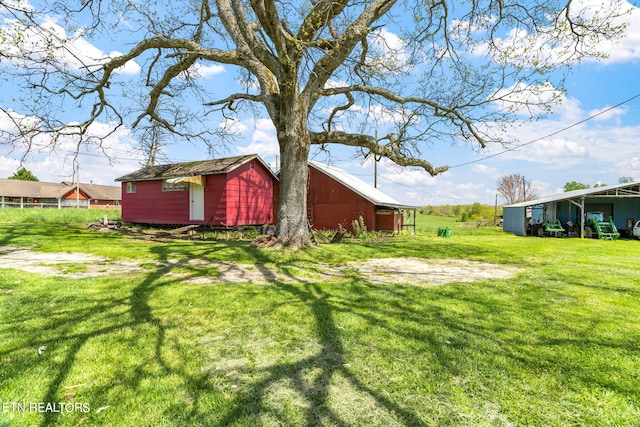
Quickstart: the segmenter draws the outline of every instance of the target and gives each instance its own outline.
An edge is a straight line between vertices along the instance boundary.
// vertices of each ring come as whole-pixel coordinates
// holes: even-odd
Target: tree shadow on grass
[[[324,291],[321,284],[313,283],[290,276],[291,282],[272,281],[279,291],[291,295],[295,300],[308,306],[312,314],[316,332],[315,338],[319,346],[314,354],[292,362],[271,364],[267,369],[262,379],[250,385],[248,390],[234,401],[233,405],[215,425],[230,425],[240,420],[256,419],[266,414],[279,419],[276,422],[286,424],[290,421],[265,405],[270,388],[279,383],[287,382],[303,401],[301,407],[305,408],[302,425],[317,425],[326,424],[342,426],[351,425],[353,420],[349,420],[332,408],[331,395],[331,385],[338,376],[345,380],[356,392],[366,395],[404,424],[409,425],[422,425],[423,423],[414,413],[400,406],[369,387],[350,371],[349,365],[345,359],[346,350],[341,338],[341,333],[335,322],[336,307],[332,304],[330,295]],[[311,370],[316,370],[315,379],[310,381],[307,374]],[[262,269],[264,276],[270,275],[268,269]]]
[[[157,271],[150,275],[132,291],[131,305],[134,323],[152,323],[157,330],[155,352],[156,360],[168,374],[179,374],[193,392],[193,406],[188,418],[191,422],[203,425],[225,426],[240,422],[256,422],[265,416],[275,418],[278,423],[288,424],[293,421],[288,416],[269,406],[267,402],[271,388],[278,384],[286,383],[302,401],[304,409],[302,425],[317,425],[323,423],[334,425],[348,425],[352,423],[330,407],[331,385],[338,376],[346,380],[355,391],[369,396],[382,408],[406,425],[423,425],[422,421],[413,413],[373,390],[351,373],[344,357],[345,351],[340,331],[335,322],[334,315],[336,308],[331,302],[331,296],[323,290],[322,285],[289,274],[286,281],[276,279],[272,270],[260,264],[255,265],[264,280],[276,288],[281,297],[285,295],[286,304],[301,304],[309,309],[315,334],[312,338],[317,344],[314,354],[291,361],[274,363],[262,368],[255,368],[253,373],[258,379],[243,385],[243,390],[233,397],[226,412],[212,417],[206,415],[198,407],[201,395],[219,391],[211,381],[210,372],[205,372],[197,376],[163,362],[162,353],[166,332],[164,327],[154,315],[149,303],[149,297],[157,288],[157,280],[168,272]],[[169,262],[169,253],[158,253],[160,261]],[[307,374],[313,370],[313,380]],[[281,271],[288,270],[284,266]],[[224,374],[222,369],[218,374]]]
[[[176,255],[169,245],[157,245],[152,248],[157,265],[142,277],[135,277],[136,284],[126,298],[92,299],[90,307],[69,310],[55,322],[56,336],[43,343],[52,346],[61,341],[67,344],[63,358],[43,395],[43,402],[57,402],[79,355],[90,340],[111,335],[123,329],[140,329],[143,325],[154,343],[146,359],[160,368],[162,376],[178,376],[192,399],[185,405],[163,409],[159,416],[166,422],[174,422],[173,417],[177,415],[188,424],[219,426],[260,423],[264,418],[278,424],[331,425],[352,425],[354,419],[335,407],[335,388],[337,384],[346,385],[355,393],[373,402],[395,422],[405,425],[426,425],[419,409],[412,409],[370,384],[369,379],[355,374],[344,355],[350,350],[345,347],[344,333],[337,323],[336,316],[346,313],[362,319],[369,325],[401,338],[434,355],[447,376],[464,375],[461,366],[451,350],[486,346],[480,351],[515,360],[526,369],[534,371],[554,362],[549,352],[541,362],[535,345],[550,347],[571,344],[571,338],[562,339],[539,336],[540,341],[527,339],[527,324],[510,324],[511,317],[505,315],[502,322],[486,322],[485,316],[502,316],[506,311],[524,312],[528,309],[533,317],[543,317],[548,307],[534,295],[523,301],[520,294],[503,301],[483,292],[469,292],[473,285],[437,292],[437,298],[469,308],[469,315],[461,317],[430,301],[416,307],[404,287],[381,287],[368,284],[354,273],[353,280],[341,282],[352,289],[341,297],[334,294],[324,284],[299,277],[296,270],[281,264],[280,269],[287,277],[281,280],[261,264],[265,255],[248,247],[247,254],[256,258],[256,268],[270,285],[260,289],[271,290],[280,296],[271,306],[272,311],[279,304],[298,304],[307,308],[311,318],[314,347],[302,356],[282,358],[265,366],[254,367],[252,380],[243,383],[237,392],[224,395],[208,369],[192,370],[166,359],[167,339],[172,327],[164,322],[154,305],[155,293],[166,287],[183,286],[191,278],[202,277],[201,266],[190,263],[191,256],[182,252]],[[283,384],[296,396],[302,414],[293,420],[291,414],[273,406],[270,401],[273,388]],[[78,318],[87,322],[120,307],[127,307],[127,315],[111,315],[105,326],[90,330],[74,329],[73,324]],[[143,365],[124,373],[125,386],[137,390],[149,374]],[[593,379],[570,361],[561,361],[558,369],[570,370],[586,383]],[[217,394],[228,401],[223,410],[215,414],[207,413],[211,396]],[[612,346],[594,336],[574,339],[579,347],[590,345]],[[40,425],[46,426],[58,421],[59,414],[44,413]],[[618,393],[633,393],[632,388],[621,388],[603,381],[599,384]],[[445,343],[433,330],[440,327],[453,338],[451,343]],[[116,385],[114,380],[96,387],[98,393],[108,394],[109,388]],[[205,260],[212,254],[204,248],[199,248],[198,256]],[[172,342],[178,355],[189,344]],[[500,333],[508,329],[521,331],[517,334],[503,337]],[[89,419],[98,422],[97,414],[91,414]],[[218,373],[229,374],[223,367]],[[208,291],[217,292],[213,285]],[[404,319],[401,324],[393,319]],[[391,297],[382,296],[382,290]]]

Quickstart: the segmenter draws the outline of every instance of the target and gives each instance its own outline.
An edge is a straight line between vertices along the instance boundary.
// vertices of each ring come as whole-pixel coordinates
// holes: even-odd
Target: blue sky
[[[423,151],[423,157],[436,165],[448,164],[452,169],[433,178],[421,170],[400,168],[383,160],[378,165],[378,188],[404,203],[420,205],[461,204],[477,202],[493,204],[496,197],[496,181],[502,176],[518,172],[533,182],[541,195],[560,192],[566,181],[578,181],[592,186],[597,183],[615,184],[621,176],[630,176],[640,180],[640,8],[628,3],[632,11],[626,18],[629,24],[625,38],[618,43],[601,47],[608,53],[608,58],[575,66],[567,78],[566,92],[560,95],[561,101],[547,118],[532,123],[523,121],[509,131],[509,139],[516,142],[512,147],[492,146],[480,151],[468,145],[435,142]],[[78,158],[80,181],[117,186],[113,179],[139,168],[142,160],[137,141],[128,128],[119,130],[109,138],[104,147],[111,159],[93,149],[82,149]],[[267,118],[247,116],[234,121],[234,127],[240,136],[231,144],[217,153],[218,157],[256,153],[272,166],[276,166],[278,147],[273,126]],[[42,181],[73,180],[73,144],[53,153],[35,151],[27,157],[25,166]],[[330,155],[312,148],[311,158],[345,169],[372,184],[374,169],[371,160],[365,162],[353,148],[333,147]],[[205,159],[209,157],[206,147],[172,143],[165,147],[165,161],[174,162]],[[212,87],[236,84],[236,73],[222,66],[213,65],[199,69],[200,76]],[[128,48],[108,42],[91,43],[81,37],[76,39],[78,51],[93,57],[113,55]],[[0,178],[8,177],[18,168],[23,151],[19,146],[14,150],[0,143]],[[8,103],[8,96],[0,97],[3,107],[21,115],[19,104]],[[135,75],[140,72],[140,67],[132,63],[120,72],[124,75]],[[46,24],[62,32],[55,16]],[[2,83],[4,95],[11,91],[11,81]],[[388,42],[393,42],[394,34],[387,32]],[[9,123],[0,120],[0,127],[10,127]],[[108,123],[96,123],[96,127],[109,127]]]

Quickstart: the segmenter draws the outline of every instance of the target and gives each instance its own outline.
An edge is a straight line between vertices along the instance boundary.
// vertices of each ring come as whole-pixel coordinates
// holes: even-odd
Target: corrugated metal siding
[[[617,228],[622,229],[627,227],[627,219],[640,219],[640,199],[634,198],[626,198],[622,199],[618,199],[616,204],[614,202],[614,222]]]
[[[633,219],[640,218],[640,198],[589,198],[585,200],[585,212],[596,211],[604,211],[603,206],[611,205],[612,209],[614,222],[617,228],[622,229],[626,228],[627,219]],[[557,204],[557,216],[563,225],[569,220],[577,224],[580,222],[580,211],[578,207],[568,201],[562,201]]]
[[[273,180],[269,172],[256,160],[247,163],[227,174],[226,211],[227,224],[231,226],[240,225],[249,225],[270,224],[273,220]]]
[[[503,230],[506,232],[510,232],[515,234],[519,236],[526,236],[525,207],[507,207],[509,206],[503,208]]]
[[[613,213],[613,219],[615,224],[618,229],[627,229],[627,219],[640,219],[640,198],[630,197],[617,198],[609,197],[601,198],[587,198],[585,201],[585,212],[596,211],[604,211],[603,207],[610,206]],[[547,215],[548,217],[553,210],[551,204],[555,205],[555,218],[559,219],[564,228],[569,220],[575,224],[579,224],[581,220],[579,207],[567,200],[555,202],[546,203]],[[526,232],[524,217],[525,208],[520,206],[506,206],[504,209],[503,230],[524,236]],[[542,209],[533,208],[532,219],[536,221],[543,218]]]

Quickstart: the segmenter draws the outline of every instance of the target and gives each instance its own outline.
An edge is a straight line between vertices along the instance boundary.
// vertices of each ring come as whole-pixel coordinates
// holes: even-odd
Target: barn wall
[[[376,231],[389,231],[398,232],[402,231],[402,227],[404,219],[402,214],[397,211],[387,212],[376,212]]]
[[[352,222],[362,216],[368,230],[377,230],[376,223],[375,206],[364,198],[330,177],[310,166],[308,197],[308,209],[313,227],[317,229],[337,229],[339,224],[352,233]]]
[[[513,233],[519,236],[526,236],[526,230],[525,207],[504,207],[503,212],[503,231]]]
[[[274,219],[273,204],[274,180],[270,172],[257,160],[253,160],[227,174],[226,213],[227,224],[231,226],[242,225],[251,225],[272,224]]]
[[[153,181],[136,181],[136,193],[126,193],[126,182],[122,182],[122,218],[124,222],[159,224],[189,224],[189,192],[188,187],[180,191],[162,191],[162,180],[155,180]]]
[[[614,222],[617,228],[622,229],[627,229],[627,219],[640,219],[640,198],[620,198],[622,199],[617,199],[614,205]]]
[[[632,198],[587,198],[585,201],[585,212],[600,211],[604,212],[606,220],[610,210],[617,229],[627,229],[627,219],[640,219],[640,198]],[[580,215],[579,208],[568,201],[563,201],[558,203],[558,211],[557,215],[563,225],[569,220],[575,223],[579,223],[580,219]]]

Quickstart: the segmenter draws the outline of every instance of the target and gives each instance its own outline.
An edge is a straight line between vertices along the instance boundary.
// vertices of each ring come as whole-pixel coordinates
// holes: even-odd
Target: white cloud
[[[500,89],[491,96],[497,106],[498,110],[526,116],[534,116],[546,113],[549,107],[559,105],[564,97],[564,94],[548,82],[543,85],[529,85],[525,83],[517,83],[509,87]]]
[[[347,82],[343,80],[338,81],[329,79],[325,84],[324,89],[338,88],[345,87],[349,86],[348,82]]]
[[[227,118],[220,123],[219,128],[225,132],[235,135],[241,135],[247,130],[247,126],[240,120],[233,118]]]
[[[437,179],[431,176],[426,172],[414,169],[405,169],[400,171],[396,170],[389,170],[385,171],[383,169],[382,173],[378,172],[380,177],[394,183],[401,184],[409,187],[422,186],[431,187],[437,185]]]
[[[627,28],[622,39],[616,42],[604,41],[598,46],[601,51],[606,52],[607,56],[606,62],[611,63],[618,63],[634,61],[640,58],[640,8],[626,1],[621,1],[621,9],[630,13],[614,20],[611,24],[627,23]],[[594,0],[593,7],[598,7],[599,3]]]
[[[4,157],[0,157],[0,178],[7,178],[15,173],[20,167],[20,162],[16,159]]]
[[[483,164],[474,164],[471,168],[472,171],[480,174],[485,175],[491,178],[496,178],[500,176],[500,174],[496,168],[493,168]]]
[[[550,159],[555,158],[570,162],[573,158],[577,158],[581,161],[585,160],[588,154],[587,149],[584,145],[564,138],[553,138],[536,142],[528,152],[528,154],[534,157],[543,159],[544,158]]]
[[[115,50],[107,54],[84,38],[84,30],[79,30],[74,34],[68,35],[63,27],[58,24],[56,19],[46,15],[38,26],[26,26],[16,20],[5,20],[5,25],[0,28],[3,42],[0,42],[0,49],[14,65],[28,67],[37,64],[46,59],[50,63],[54,63],[59,67],[74,70],[95,70],[113,58],[123,55]],[[138,74],[142,68],[134,61],[128,61],[126,64],[116,70],[117,73],[126,74]]]
[[[628,25],[620,40],[608,40],[594,33],[582,38],[577,50],[589,53],[588,61],[602,61],[610,63],[628,62],[640,58],[640,9],[625,0],[578,0],[571,3],[570,10],[574,20],[577,16],[588,21],[594,19],[600,23],[601,29],[605,26],[609,29],[614,27]],[[501,38],[494,38],[495,47],[490,46],[484,41],[480,41],[474,51],[476,55],[482,56],[492,51],[497,62],[525,66],[556,66],[566,64],[574,60],[576,53],[569,27],[565,25],[557,28],[541,27],[537,33],[530,33],[522,28],[512,28]],[[480,17],[486,21],[474,28],[472,32],[488,30],[484,23],[493,23],[495,20]],[[470,23],[454,23],[462,30],[471,29]],[[478,41],[487,36],[483,34],[478,36]],[[605,59],[597,58],[605,54]]]
[[[608,106],[598,109],[592,110],[587,113],[589,117],[593,117],[593,120],[598,121],[605,121],[614,120],[616,124],[619,124],[619,119],[627,113],[627,110],[623,108],[612,108]]]
[[[636,180],[640,179],[640,156],[637,155],[640,153],[636,153],[636,156],[631,157],[622,159],[616,162],[615,166],[620,176],[631,176],[637,179]]]
[[[566,170],[575,166],[583,165],[583,169],[589,169],[594,175],[596,166],[601,169],[598,173],[616,173],[616,164],[631,168],[630,159],[640,156],[640,149],[637,143],[637,136],[640,132],[640,125],[624,125],[625,116],[629,113],[626,109],[615,109],[595,119],[578,123],[605,109],[587,111],[581,109],[577,101],[569,99],[557,116],[544,120],[522,124],[510,131],[510,139],[519,141],[512,145],[513,150],[504,153],[495,158],[501,162],[525,161],[529,164],[538,165],[546,170],[553,169]],[[484,152],[489,156],[504,151],[504,147],[494,145]],[[638,173],[626,169],[625,175],[633,176]],[[524,145],[517,147],[518,143]]]
[[[101,137],[100,144],[90,143],[78,145],[76,135],[61,136],[53,148],[51,137],[41,134],[33,139],[28,153],[25,140],[22,146],[18,145],[14,146],[6,145],[0,147],[0,177],[8,177],[21,167],[20,160],[24,157],[23,165],[42,181],[55,182],[73,180],[77,165],[79,168],[81,181],[107,185],[116,185],[113,179],[139,168],[143,158],[140,152],[137,141],[133,139],[129,130],[125,128],[120,128],[114,131],[112,124],[96,122],[90,126],[86,136],[91,137]]]
[[[251,132],[250,137],[250,143],[245,146],[237,146],[236,151],[240,154],[257,154],[264,158],[279,154],[279,144],[277,140],[275,127],[269,119],[259,119],[253,122],[253,125],[243,125],[245,129],[245,134]]]
[[[224,73],[226,71],[224,66],[217,64],[204,65],[198,63],[191,66],[190,73],[195,76],[207,79],[214,76]]]
[[[366,65],[381,73],[388,73],[393,74],[406,71],[408,65],[409,56],[406,50],[406,44],[399,36],[385,28],[382,28],[369,35],[369,50]]]

